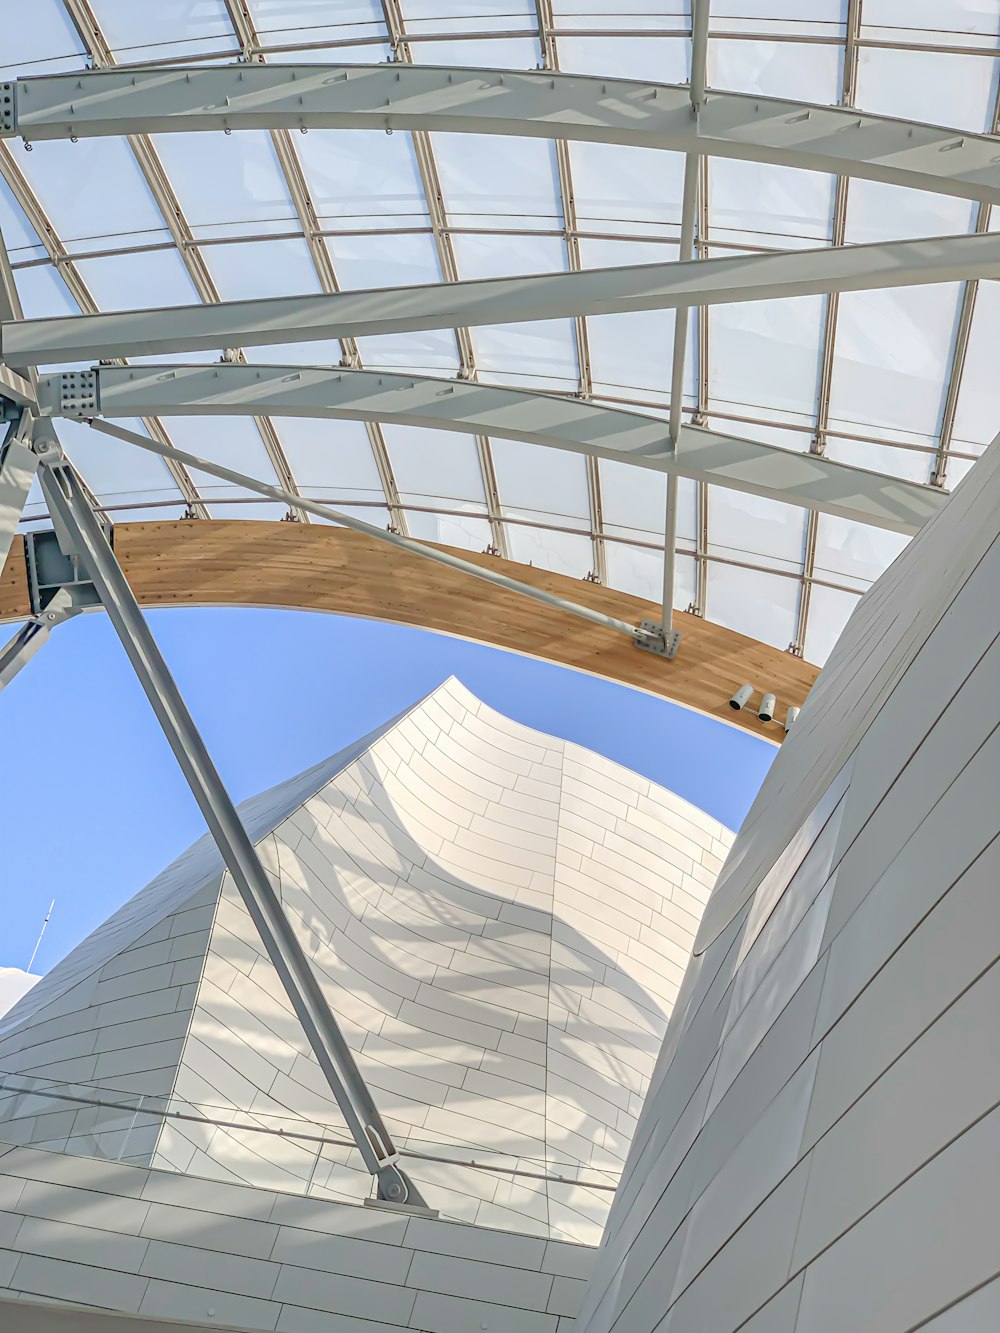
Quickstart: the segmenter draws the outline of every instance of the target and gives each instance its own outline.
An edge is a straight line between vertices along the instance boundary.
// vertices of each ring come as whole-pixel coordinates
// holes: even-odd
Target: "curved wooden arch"
[[[664,697],[778,743],[785,734],[777,724],[764,727],[751,711],[733,712],[728,699],[744,680],[776,694],[780,718],[789,705],[800,706],[820,670],[796,657],[696,617],[679,612],[674,621],[684,636],[679,657],[670,661],[639,651],[623,636],[399,550],[392,549],[365,534],[328,526],[229,520],[124,523],[114,528],[114,548],[140,603],[145,607],[190,606],[246,606],[300,609],[352,615],[413,626],[476,641],[567,666]],[[482,554],[456,551],[460,556],[633,623],[659,617],[660,607],[628,594]],[[22,619],[31,614],[23,541],[16,541],[0,576],[0,620]]]

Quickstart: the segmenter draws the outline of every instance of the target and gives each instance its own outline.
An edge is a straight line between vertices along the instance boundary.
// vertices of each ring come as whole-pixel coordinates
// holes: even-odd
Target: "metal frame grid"
[[[313,42],[306,31],[295,46],[275,44],[255,24],[253,5],[245,0],[224,0],[233,31],[233,48],[185,51],[186,66],[228,59],[257,64],[287,56],[335,60],[341,47],[388,46],[394,62],[412,67],[419,60],[421,43],[522,38],[538,43],[541,70],[561,70],[560,45],[569,38],[615,38],[623,29],[560,20],[550,0],[535,0],[533,19],[501,25],[467,23],[458,31],[407,26],[405,0],[381,0],[381,22],[365,34]],[[148,133],[129,134],[130,148],[163,218],[170,240],[134,247],[177,249],[201,301],[213,305],[220,296],[204,258],[206,246],[228,243],[229,237],[197,238],[189,225]],[[844,22],[793,35],[795,40],[838,48],[842,54],[842,107],[853,105],[861,52],[886,48],[998,55],[984,42],[897,41],[863,28],[863,0],[849,0]],[[340,290],[324,228],[320,225],[291,131],[277,127],[269,132],[298,225],[286,235],[305,239],[321,291],[332,295]],[[11,146],[0,142],[0,171],[46,247],[46,258],[26,261],[56,265],[83,311],[96,313],[96,304],[77,265],[102,251],[69,252],[18,168]],[[459,280],[453,238],[464,230],[449,214],[429,131],[411,132],[432,236],[445,283]],[[978,286],[975,275],[966,279],[934,459],[932,485],[943,489],[950,457],[968,457],[953,451],[953,427]],[[884,444],[874,435],[830,428],[829,401],[837,337],[839,295],[832,290],[826,300],[819,387],[810,450],[821,456],[830,438]],[[730,413],[710,401],[709,389],[710,305],[695,306],[696,402],[682,411],[694,423],[775,425],[767,416]],[[696,481],[694,552],[695,592],[689,610],[703,616],[707,610],[711,567],[718,563],[751,569],[763,567],[711,549],[709,541],[709,492],[707,482]],[[599,464],[586,458],[589,523],[585,528],[540,521],[536,526],[587,535],[593,548],[591,579],[607,581],[607,548],[623,539],[605,531]],[[571,159],[566,139],[555,143],[562,226],[569,273],[581,272],[580,240],[603,236],[599,229],[582,227],[577,216]],[[507,532],[525,521],[504,511],[488,434],[476,438],[492,551],[508,555]],[[426,512],[422,506],[402,502],[379,420],[364,421],[394,533],[407,534],[406,514]],[[811,510],[805,529],[795,634],[788,651],[801,655],[806,647],[812,584],[838,586],[815,575],[818,514]],[[692,84],[704,86],[709,31],[708,4],[693,2],[693,21],[642,28],[643,37],[690,37]],[[62,0],[95,69],[113,69],[118,62],[91,0]],[[736,244],[710,234],[710,154],[696,155],[698,188],[693,235],[694,252],[700,259]],[[308,520],[307,508],[295,503],[301,492],[270,416],[254,418],[281,490],[292,496],[288,516]],[[710,27],[711,42],[793,40],[777,20],[747,25],[716,17]],[[209,506],[227,502],[201,496],[184,466],[167,454],[166,462],[192,517],[207,516]],[[587,402],[593,395],[587,316],[574,315],[579,398]],[[850,177],[837,177],[830,234],[834,246],[843,244]],[[469,329],[455,328],[461,378],[475,381],[478,373]],[[143,421],[156,443],[170,447],[169,425],[154,416]],[[343,365],[361,368],[356,338],[341,337]],[[986,237],[992,205],[983,199],[979,206],[974,233]],[[139,61],[136,68],[156,68],[176,63],[170,58]],[[653,403],[627,398],[616,405],[649,409]],[[276,238],[273,232],[238,236],[241,242]],[[675,363],[674,388],[683,383],[683,359]],[[235,345],[225,355],[237,363],[246,359]],[[510,227],[509,234],[547,234]],[[674,584],[667,560],[666,586]],[[671,598],[664,596],[665,624]],[[782,429],[805,429],[781,422]]]

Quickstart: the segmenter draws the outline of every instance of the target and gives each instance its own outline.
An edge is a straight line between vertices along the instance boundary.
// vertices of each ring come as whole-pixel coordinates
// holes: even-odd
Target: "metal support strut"
[[[74,600],[71,589],[65,588],[57,591],[44,610],[31,617],[0,651],[0,690],[4,689],[43,645],[56,625],[76,614],[82,609]]]
[[[400,1165],[393,1142],[310,965],[163,658],[107,538],[91,508],[79,478],[50,429],[33,443],[41,465],[38,476],[61,541],[73,547],[63,553],[80,558],[124,647],[224,859],[366,1165],[377,1181],[379,1199],[427,1207]]]

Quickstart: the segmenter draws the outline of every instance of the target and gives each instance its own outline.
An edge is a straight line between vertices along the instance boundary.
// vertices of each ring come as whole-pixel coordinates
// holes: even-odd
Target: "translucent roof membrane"
[[[161,134],[139,143],[121,138],[0,145],[0,222],[26,316],[441,282],[675,261],[680,235],[684,156],[638,148],[444,132],[311,130],[307,133]],[[1000,286],[988,281],[715,306],[690,316],[682,402],[686,421],[922,483],[955,486],[995,434],[996,347],[1000,338]],[[232,417],[125,423],[270,482],[290,474],[299,492],[419,538],[485,550],[660,601],[666,479],[648,471],[532,445],[390,424]],[[62,0],[34,0],[3,33],[0,79],[118,63],[381,62],[562,71],[679,83],[690,77],[691,15],[686,0],[359,0],[196,0],[90,0],[98,31],[78,31]],[[852,98],[858,109],[989,133],[997,124],[1000,0],[864,0],[854,34],[846,0],[718,0],[712,7],[708,61],[710,87],[828,104]],[[861,593],[900,551],[904,537],[721,488],[681,480],[674,604],[821,663]],[[177,355],[174,360],[337,365],[435,375],[592,398],[665,418],[669,409],[675,315],[657,311]],[[695,246],[702,259],[997,229],[989,208],[921,191],[716,157],[706,164]],[[67,447],[111,518],[156,518],[188,512],[254,519],[282,518],[286,510],[75,425],[65,427]],[[35,494],[26,522],[38,524],[45,508]]]

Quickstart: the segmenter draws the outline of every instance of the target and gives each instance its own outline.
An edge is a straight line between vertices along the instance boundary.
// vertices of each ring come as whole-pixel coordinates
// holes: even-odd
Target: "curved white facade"
[[[709,903],[579,1321],[583,1333],[821,1333],[984,1332],[1000,1326],[998,1164],[1000,1157],[999,967],[1000,915],[997,795],[1000,790],[1000,443],[995,443],[975,471],[860,605],[747,817]]]
[[[242,813],[400,1150],[534,1173],[514,1176],[407,1157],[406,1167],[430,1205],[455,1218],[585,1241],[598,1240],[612,1195],[587,1183],[616,1184],[707,897],[733,835],[685,801],[593,753],[512,722],[485,706],[453,679],[378,734],[243,806]],[[150,1096],[153,1107],[187,1107],[199,1115],[262,1125],[346,1137],[341,1119],[239,897],[212,846],[203,840],[62,963],[0,1027],[0,1068]],[[150,1118],[137,1121],[122,1158],[196,1174],[347,1199],[367,1196],[371,1182],[355,1150],[282,1139],[255,1130]],[[88,1134],[119,1152],[121,1116],[109,1133],[107,1111],[69,1109],[35,1099],[1,1130],[34,1143],[85,1148]]]

